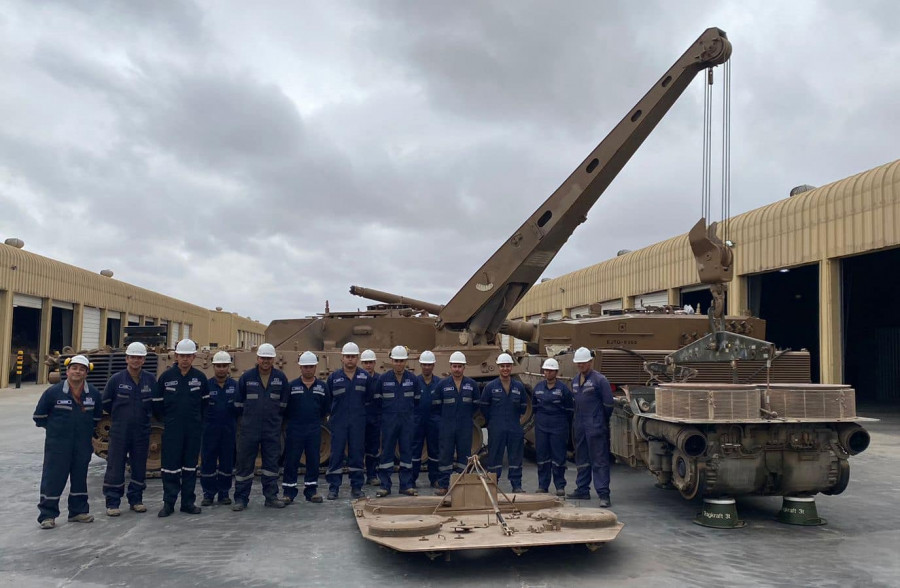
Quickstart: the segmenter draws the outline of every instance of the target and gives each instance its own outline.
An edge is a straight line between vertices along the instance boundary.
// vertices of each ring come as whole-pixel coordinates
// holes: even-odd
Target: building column
[[[622,298],[622,310],[629,309],[633,309],[635,302],[635,296],[624,295]]]
[[[841,324],[841,298],[840,294],[841,276],[840,259],[824,259],[819,262],[819,300],[820,382],[826,384],[839,384],[843,382],[843,358]]]
[[[103,348],[106,344],[107,337],[107,333],[108,309],[102,308],[100,310],[100,318],[98,347]]]
[[[727,292],[727,307],[730,315],[742,316],[749,315],[749,303],[747,299],[747,276],[735,276],[731,283],[729,284]]]
[[[667,290],[668,304],[672,306],[679,307],[681,306],[680,288],[668,288]]]
[[[10,361],[11,349],[11,342],[13,311],[12,301],[13,299],[13,293],[9,290],[0,290],[0,388],[4,388],[9,386],[9,374],[11,367]]]
[[[83,328],[83,322],[84,304],[81,302],[77,302],[73,304],[72,344],[73,348],[77,351],[85,350],[83,340],[82,342]]]
[[[38,368],[36,378],[36,384],[46,384],[49,370],[45,363],[46,358],[49,354],[50,335],[52,323],[52,315],[53,307],[51,298],[43,298],[42,303],[41,317],[38,350]]]

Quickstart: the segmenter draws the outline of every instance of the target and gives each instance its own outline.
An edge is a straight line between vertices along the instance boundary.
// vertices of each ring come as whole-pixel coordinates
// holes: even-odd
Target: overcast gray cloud
[[[739,213],[781,199],[798,183],[821,185],[893,160],[900,123],[893,113],[900,80],[894,72],[900,48],[892,27],[900,14],[896,3],[778,2],[537,2],[266,2],[208,1],[1,1],[0,7],[0,236],[23,238],[29,250],[95,271],[111,267],[119,279],[208,307],[220,306],[265,321],[320,312],[327,298],[335,310],[365,306],[346,290],[355,283],[445,303],[504,239],[554,190],[707,26],[720,26],[732,40],[732,212]],[[698,82],[687,91],[614,182],[546,272],[553,277],[687,231],[700,213],[702,90]]]

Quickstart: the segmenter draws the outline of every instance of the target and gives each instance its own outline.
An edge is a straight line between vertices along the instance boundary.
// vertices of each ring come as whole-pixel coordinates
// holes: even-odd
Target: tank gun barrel
[[[475,341],[491,339],[514,307],[535,283],[601,195],[699,72],[727,61],[731,54],[731,44],[722,30],[709,27],[650,89],[563,183],[499,248],[443,308],[439,315],[439,323],[452,330],[469,330]]]
[[[399,304],[406,305],[412,308],[426,311],[432,314],[438,315],[444,306],[394,294],[377,290],[353,285],[350,288],[350,293],[357,296],[388,304]]]
[[[507,334],[521,340],[528,342],[537,342],[537,327],[530,322],[518,320],[505,320],[500,327],[499,332],[503,334]]]

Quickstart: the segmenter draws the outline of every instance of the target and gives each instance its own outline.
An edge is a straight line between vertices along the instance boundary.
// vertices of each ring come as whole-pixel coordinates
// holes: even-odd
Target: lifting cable
[[[721,174],[720,219],[722,225],[719,237],[724,241],[729,240],[728,223],[730,216],[730,126],[731,122],[730,111],[730,84],[731,80],[729,59],[724,65],[722,99],[721,130],[722,135],[721,150]],[[709,221],[712,217],[711,204],[712,164],[713,92],[713,68],[708,68],[704,90],[703,135],[701,206],[701,216]]]

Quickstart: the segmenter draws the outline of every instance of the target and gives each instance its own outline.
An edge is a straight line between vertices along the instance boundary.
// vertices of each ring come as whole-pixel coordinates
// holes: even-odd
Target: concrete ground
[[[155,517],[161,502],[161,481],[151,479],[144,499],[151,511],[141,515],[126,510],[117,520],[105,517],[101,487],[106,462],[94,457],[88,478],[94,524],[67,523],[65,509],[55,530],[40,530],[36,522],[44,431],[34,427],[30,417],[43,385],[0,391],[0,585],[30,586],[341,586],[587,586],[900,586],[900,509],[897,504],[900,481],[900,411],[871,410],[863,414],[883,419],[869,426],[873,441],[868,451],[852,459],[850,487],[842,496],[817,496],[818,513],[829,522],[820,528],[783,525],[773,520],[782,502],[779,498],[745,498],[738,501],[740,515],[748,525],[740,530],[715,530],[691,524],[701,502],[685,502],[676,492],[656,489],[651,475],[616,464],[612,473],[613,509],[626,526],[617,540],[592,553],[582,546],[534,549],[519,557],[507,550],[455,553],[451,561],[430,561],[424,556],[391,552],[361,538],[350,507],[346,482],[339,500],[318,505],[303,503],[279,510],[265,509],[257,482],[249,510],[236,514],[227,507],[211,507],[195,517],[177,512],[166,520]],[[524,481],[527,490],[536,490],[536,469],[526,461]]]

